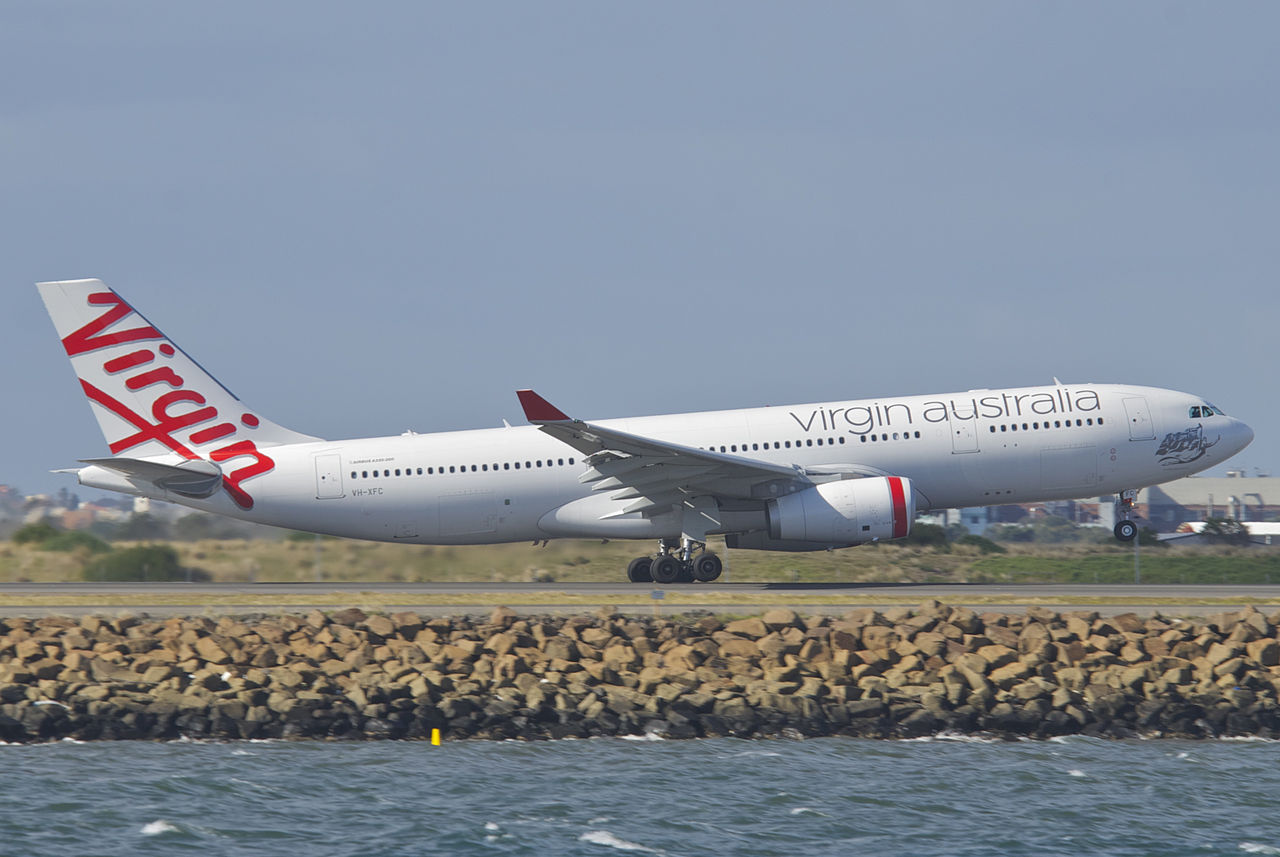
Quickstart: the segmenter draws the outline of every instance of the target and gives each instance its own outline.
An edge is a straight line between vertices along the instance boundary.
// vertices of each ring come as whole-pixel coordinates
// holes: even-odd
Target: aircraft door
[[[315,455],[316,483],[316,499],[336,499],[344,496],[341,475],[341,466],[340,455],[336,453]]]
[[[1130,397],[1123,400],[1124,406],[1128,417],[1130,438],[1132,441],[1149,440],[1154,440],[1154,428],[1151,421],[1146,397]]]
[[[953,444],[953,454],[970,453],[979,452],[976,417],[965,419],[960,419],[952,412],[950,419],[951,436]]]

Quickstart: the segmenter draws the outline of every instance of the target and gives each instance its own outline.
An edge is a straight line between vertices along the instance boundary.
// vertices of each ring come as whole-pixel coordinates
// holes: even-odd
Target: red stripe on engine
[[[893,519],[893,538],[902,538],[908,535],[909,527],[909,522],[907,515],[905,491],[900,477],[889,477],[888,482],[891,495]]]

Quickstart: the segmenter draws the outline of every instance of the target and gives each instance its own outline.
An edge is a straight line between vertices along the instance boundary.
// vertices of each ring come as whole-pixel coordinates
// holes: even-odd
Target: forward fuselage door
[[[1154,429],[1151,420],[1147,401],[1145,397],[1126,397],[1123,401],[1128,419],[1130,439],[1134,441],[1154,439]]]
[[[315,455],[316,481],[316,499],[336,499],[344,496],[341,475],[341,466],[340,455],[336,453]]]
[[[968,419],[959,419],[953,411],[949,417],[954,454],[979,452],[976,415]]]

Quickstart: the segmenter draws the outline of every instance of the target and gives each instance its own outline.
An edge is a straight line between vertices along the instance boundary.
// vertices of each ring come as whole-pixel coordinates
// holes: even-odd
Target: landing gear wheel
[[[651,570],[652,559],[649,557],[639,557],[630,562],[627,569],[627,575],[630,582],[637,583],[647,583],[652,581]]]
[[[654,582],[665,584],[677,583],[681,570],[681,565],[675,557],[668,555],[661,555],[651,560],[650,574]]]
[[[722,574],[722,560],[714,553],[704,553],[692,562],[692,572],[694,580],[701,582],[710,582],[715,580]]]
[[[1114,534],[1117,539],[1124,542],[1128,542],[1134,540],[1138,534],[1138,527],[1133,521],[1127,520],[1122,520],[1115,525]]]

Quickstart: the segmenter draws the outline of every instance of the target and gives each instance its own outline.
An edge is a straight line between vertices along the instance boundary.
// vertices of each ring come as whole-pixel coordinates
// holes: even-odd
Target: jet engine
[[[874,477],[828,482],[768,502],[767,513],[770,539],[783,541],[858,544],[876,540],[901,538],[908,535],[915,515],[916,496],[910,480],[902,477]]]

